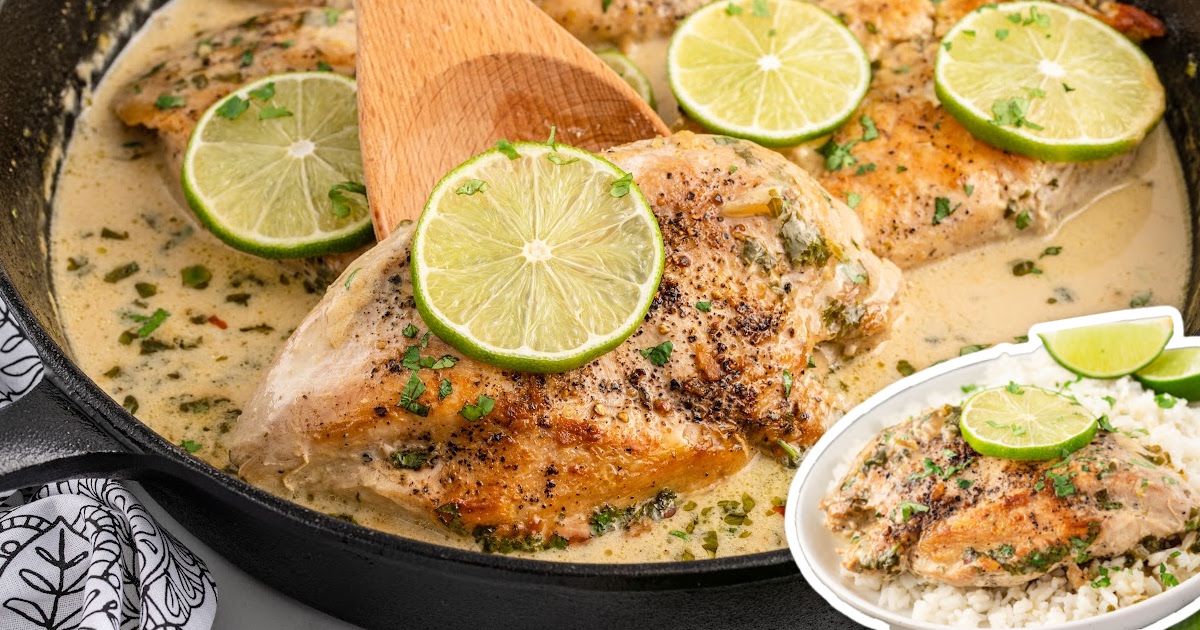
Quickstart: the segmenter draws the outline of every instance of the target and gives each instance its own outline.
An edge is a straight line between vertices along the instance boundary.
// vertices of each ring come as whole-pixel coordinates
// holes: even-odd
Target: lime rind
[[[620,199],[610,196],[612,182],[627,175],[619,167],[596,155],[564,145],[518,142],[511,145],[521,156],[514,161],[497,149],[486,151],[453,170],[436,185],[415,230],[410,264],[417,309],[432,332],[469,357],[506,369],[540,373],[561,372],[576,368],[615,348],[636,331],[654,299],[666,260],[659,224],[636,184]],[[588,215],[576,202],[570,212],[556,216],[544,197],[568,200],[597,199],[597,203],[623,207],[619,222]],[[549,250],[590,240],[591,248],[566,249],[553,255],[554,265],[525,265],[526,260],[504,253],[521,252],[544,237]],[[547,182],[578,164],[592,167],[581,177],[565,178],[547,196]],[[460,195],[455,192],[474,178],[490,184],[484,194]],[[515,206],[533,209],[528,223],[507,210]],[[532,168],[535,191],[516,171]],[[430,260],[454,261],[453,270],[431,267]],[[579,159],[578,163],[558,165],[547,159],[553,153],[564,161]],[[547,308],[548,303],[570,306],[566,309]],[[488,172],[501,177],[480,176]]]
[[[1011,385],[976,392],[963,406],[960,422],[960,432],[969,445],[982,455],[1021,461],[1045,461],[1063,457],[1082,448],[1091,442],[1098,428],[1097,420],[1088,410],[1075,400],[1055,392],[1032,386],[1019,386],[1013,391]]]
[[[852,116],[867,93],[871,80],[870,60],[858,39],[840,22],[825,10],[800,0],[767,0],[770,17],[755,17],[752,3],[742,0],[715,2],[686,18],[672,38],[668,51],[669,86],[683,110],[711,132],[747,139],[768,147],[789,147],[833,132]],[[802,25],[793,32],[779,32],[781,18]],[[727,6],[738,6],[742,11],[731,15]],[[751,117],[747,120],[747,103],[754,103]],[[704,84],[699,90],[692,83]],[[686,56],[688,65],[679,61]]]
[[[1174,328],[1173,320],[1169,317],[1124,321],[1038,333],[1047,352],[1063,367],[1080,376],[1098,379],[1114,379],[1134,373],[1151,364],[1163,351],[1172,336]]]
[[[657,107],[654,91],[651,81],[641,68],[628,57],[615,48],[604,48],[595,51],[598,57],[602,60],[611,68],[628,84],[653,108]]]
[[[352,203],[350,217],[338,218],[327,195],[333,185],[347,181],[361,182],[363,178],[357,131],[356,83],[350,78],[327,72],[300,72],[267,76],[244,86],[212,105],[200,118],[185,150],[181,178],[184,195],[196,218],[218,238],[235,249],[266,258],[297,258],[352,251],[373,240],[370,211],[365,204]],[[334,82],[333,89],[341,89],[350,97],[342,107],[330,106],[312,88],[317,82]],[[234,98],[248,100],[248,108],[235,120],[228,120],[217,113]],[[298,140],[311,140],[313,147],[299,169],[287,150]],[[288,107],[295,115],[259,121],[258,112],[267,105]],[[276,95],[265,102],[249,94],[274,82]],[[321,112],[310,121],[306,115],[306,109]],[[301,124],[310,126],[301,138]]]
[[[1200,347],[1166,349],[1152,362],[1144,368],[1134,373],[1134,378],[1150,389],[1158,393],[1164,393],[1191,401],[1200,400]]]
[[[979,138],[998,148],[1042,160],[1072,162],[1098,160],[1126,152],[1137,146],[1161,119],[1165,109],[1165,94],[1152,62],[1138,46],[1106,24],[1075,9],[1050,3],[1026,1],[982,6],[955,25],[945,37],[936,57],[935,92],[947,111]],[[1044,128],[995,124],[994,103],[1020,97],[1029,103],[1025,118]],[[1035,10],[1050,20],[1051,28],[1062,31],[1061,38],[1040,26],[1011,22],[1010,15],[1031,16]],[[1104,71],[1106,66],[1132,69],[1128,76]],[[997,33],[1006,33],[1002,42]]]

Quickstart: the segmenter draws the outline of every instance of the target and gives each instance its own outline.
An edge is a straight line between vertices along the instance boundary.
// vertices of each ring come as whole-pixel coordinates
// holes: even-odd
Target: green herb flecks
[[[1031,260],[1022,260],[1013,265],[1012,270],[1012,274],[1017,277],[1020,277],[1028,275],[1040,275],[1044,272],[1037,267],[1035,262]]]
[[[951,199],[944,197],[937,197],[935,200],[935,211],[931,221],[934,226],[939,225],[962,206],[962,203],[951,206]]]
[[[212,277],[211,271],[203,265],[192,265],[181,270],[181,280],[183,285],[190,288],[200,290],[206,289],[211,281]]]
[[[505,139],[502,139],[496,142],[496,147],[500,152],[511,160],[520,159],[520,155],[509,141]]]
[[[473,195],[478,192],[485,192],[489,187],[488,183],[479,179],[469,179],[468,181],[458,188],[455,192],[460,195]]]
[[[426,387],[415,371],[413,372],[400,394],[400,399],[397,406],[410,412],[418,416],[424,417],[428,416],[429,411],[429,407],[418,402],[418,398],[426,391]]]
[[[1153,298],[1153,294],[1150,290],[1144,293],[1136,295],[1131,299],[1129,304],[1130,308],[1138,308],[1147,306]]]
[[[648,358],[654,366],[660,367],[669,362],[673,349],[673,343],[668,340],[656,346],[640,350],[642,356]]]
[[[1040,131],[1044,129],[1041,125],[1028,120],[1026,116],[1030,103],[1029,98],[1019,97],[997,100],[992,104],[993,118],[990,122],[998,126],[1011,126],[1017,128],[1026,128],[1036,131]]]
[[[793,468],[799,465],[802,455],[801,451],[782,439],[777,439],[776,442],[784,452],[787,458],[789,467]]]
[[[414,450],[395,451],[390,455],[389,460],[394,467],[401,469],[414,470],[418,470],[425,467],[433,458],[433,454],[426,450]]]
[[[139,267],[137,262],[130,262],[113,269],[107,273],[102,279],[107,283],[116,283],[133,275],[139,271]]]
[[[464,404],[463,408],[459,411],[459,415],[471,422],[476,422],[493,411],[495,403],[493,399],[483,394],[479,394],[476,404]]]
[[[274,97],[276,88],[275,83],[272,81],[259,88],[250,91],[249,94],[252,98],[265,102]]]
[[[160,110],[167,110],[180,108],[184,107],[186,101],[184,97],[175,95],[163,94],[158,97],[155,102],[155,107]]]
[[[144,339],[148,337],[170,316],[169,312],[159,307],[152,315],[148,316],[132,313],[127,313],[125,317],[143,325],[137,331],[137,337]]]
[[[261,121],[270,120],[294,116],[294,113],[286,107],[278,105],[269,105],[260,109],[258,115],[258,119]]]
[[[346,181],[333,185],[328,192],[328,197],[331,201],[332,205],[332,213],[339,218],[345,218],[350,216],[352,211],[350,198],[346,197],[347,193],[352,194],[361,195],[365,202],[367,191],[364,184],[351,181]]]
[[[901,501],[898,507],[899,513],[899,522],[906,523],[912,518],[915,513],[926,513],[930,511],[929,507],[921,504],[909,501]]]
[[[632,173],[626,173],[613,181],[611,186],[610,193],[613,198],[622,198],[629,194],[633,181],[633,177]]]
[[[216,113],[222,117],[232,121],[238,119],[249,107],[249,100],[241,98],[237,96],[233,96],[227,100],[217,109]]]
[[[146,299],[155,296],[158,291],[157,285],[150,283],[140,282],[135,284],[135,288],[140,298]]]

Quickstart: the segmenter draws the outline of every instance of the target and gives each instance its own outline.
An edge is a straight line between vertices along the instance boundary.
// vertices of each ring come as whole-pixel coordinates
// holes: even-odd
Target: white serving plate
[[[840,576],[836,539],[824,526],[824,513],[818,505],[835,479],[835,469],[883,429],[935,404],[961,401],[964,397],[960,387],[967,384],[998,385],[1008,381],[995,378],[1006,362],[1021,361],[1045,352],[1037,333],[1096,324],[1168,316],[1173,319],[1175,332],[1167,348],[1200,346],[1200,337],[1185,338],[1180,313],[1172,307],[1153,307],[1115,312],[1038,324],[1029,329],[1029,342],[1018,344],[1001,344],[979,352],[941,363],[890,385],[848,413],[809,451],[789,489],[785,527],[789,547],[807,582],[834,607],[858,623],[876,629],[949,630],[952,626],[915,620],[907,613],[888,610],[868,599]],[[1200,610],[1200,574],[1163,593],[1117,611],[1082,620],[1037,627],[1052,630],[1080,630],[1101,624],[1104,630],[1164,629]]]

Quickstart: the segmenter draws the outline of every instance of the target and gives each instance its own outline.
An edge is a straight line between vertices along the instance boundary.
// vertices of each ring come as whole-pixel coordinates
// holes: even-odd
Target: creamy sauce
[[[111,111],[117,88],[159,61],[163,53],[201,30],[241,21],[271,8],[265,3],[231,0],[176,0],[155,15],[84,105],[59,181],[51,234],[56,296],[76,361],[100,386],[160,434],[218,468],[229,466],[223,436],[283,342],[321,297],[301,266],[255,258],[229,249],[195,224],[150,137],[123,126]],[[895,366],[902,358],[918,369],[958,354],[963,346],[1010,341],[1037,321],[1127,307],[1131,301],[1150,294],[1149,303],[1181,305],[1191,259],[1189,220],[1179,164],[1168,134],[1160,129],[1143,148],[1129,180],[1063,225],[1055,235],[993,245],[908,273],[904,312],[889,342],[833,371],[832,384],[852,404],[901,376]],[[716,555],[738,555],[785,546],[780,504],[793,472],[761,456],[740,473],[706,491],[680,497],[675,516],[536,557],[587,562],[665,561],[708,557],[715,541]],[[431,542],[474,548],[475,544],[426,525],[385,519],[352,506],[325,503],[317,496],[302,501],[332,514],[349,514],[363,524]],[[630,53],[653,80],[659,107],[669,124],[681,121],[665,80],[665,41],[643,43]],[[213,273],[206,289],[185,286],[181,270],[201,264]],[[1011,267],[1018,260],[1034,260],[1043,274],[1014,277]],[[159,308],[170,315],[143,340],[136,334]],[[138,266],[128,277],[104,276],[131,263]],[[1050,247],[1061,247],[1060,254],[1038,258]]]

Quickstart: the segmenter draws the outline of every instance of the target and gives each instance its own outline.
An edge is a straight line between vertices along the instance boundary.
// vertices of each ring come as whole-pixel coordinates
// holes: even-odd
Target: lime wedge
[[[769,147],[791,146],[833,131],[852,115],[867,91],[871,78],[870,62],[860,43],[840,21],[815,5],[795,0],[737,0],[711,3],[686,19],[673,35],[668,52],[668,71],[671,88],[684,111],[711,131],[747,139]]]
[[[1200,348],[1179,348],[1164,351],[1150,364],[1135,373],[1134,377],[1144,385],[1158,393],[1165,393],[1191,401],[1200,400]]]
[[[1036,387],[1011,384],[1007,386],[979,391],[964,404],[960,420],[960,431],[967,443],[982,455],[1022,461],[1042,461],[1063,457],[1085,446],[1091,441],[1097,430],[1097,420],[1089,411],[1073,399],[1057,393]]]
[[[1173,323],[1169,317],[1157,318],[1097,325],[1043,333],[1039,335],[1050,355],[1062,366],[1078,375],[1100,379],[1111,379],[1131,374],[1147,366],[1160,355],[1172,335]]]
[[[1137,46],[1111,27],[1072,8],[1045,2],[1014,2],[985,5],[964,18],[949,31],[937,53],[935,77],[936,93],[947,110],[976,136],[999,148],[1046,161],[1079,161],[1100,159],[1128,151],[1138,144],[1163,116],[1166,95],[1151,61]]]
[[[434,188],[414,234],[411,258],[415,300],[420,313],[434,333],[468,356],[504,368],[529,372],[559,372],[578,367],[618,345],[637,329],[655,296],[664,266],[664,245],[655,216],[630,176],[611,163],[585,151],[562,145],[516,143],[482,153],[452,171]]]
[[[645,74],[633,61],[616,49],[608,48],[596,51],[597,56],[603,61],[628,83],[652,108],[656,107],[655,99],[652,85],[650,80]]]
[[[182,183],[188,203],[201,222],[224,242],[237,249],[268,258],[296,258],[352,250],[372,240],[371,216],[365,200],[358,132],[357,90],[354,80],[327,71],[273,75],[250,84],[217,102],[201,118],[192,134],[183,162]]]

